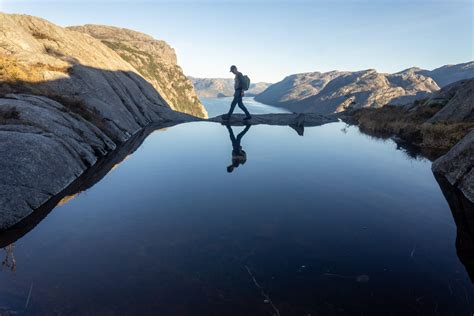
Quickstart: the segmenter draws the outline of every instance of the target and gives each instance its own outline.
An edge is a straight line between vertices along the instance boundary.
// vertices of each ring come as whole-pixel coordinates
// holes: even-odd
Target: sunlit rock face
[[[172,111],[166,102],[151,84],[142,77],[137,70],[106,45],[89,35],[60,27],[40,18],[23,15],[11,15],[0,13],[0,175],[0,230],[9,227],[28,215],[36,208],[63,189],[102,157],[148,125],[172,121],[177,122],[194,119],[186,114]]]
[[[256,100],[263,103],[284,107],[295,112],[311,112],[323,114],[341,112],[351,109],[370,107],[381,107],[387,104],[405,104],[417,98],[422,98],[439,89],[438,85],[430,78],[409,71],[393,74],[384,74],[371,69],[356,72],[334,71],[324,73],[316,72],[291,75],[271,86],[263,92],[256,96]]]
[[[4,83],[0,88],[0,93],[28,93],[46,96],[61,103],[74,112],[83,115],[98,118],[96,123],[109,137],[123,142],[134,132],[153,121],[161,120],[160,112],[169,107],[160,95],[132,66],[101,42],[85,34],[65,29],[42,19],[23,15],[11,15],[1,14],[0,50],[2,69],[0,80]]]
[[[177,63],[177,57],[173,48],[171,48],[165,41],[157,40],[150,36],[142,33],[131,30],[109,26],[97,25],[86,25],[82,26],[67,27],[68,29],[87,34],[98,39],[114,51],[135,68],[145,79],[151,83],[170,106],[172,109],[199,117],[203,118],[207,118],[207,112],[204,107],[200,102],[194,90],[192,83],[184,74],[181,68]]]

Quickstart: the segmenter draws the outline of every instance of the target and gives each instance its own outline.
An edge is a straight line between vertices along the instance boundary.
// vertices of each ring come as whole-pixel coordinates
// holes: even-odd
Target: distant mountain
[[[411,68],[404,71],[412,71],[416,73],[424,76],[431,77],[439,85],[437,86],[443,87],[460,80],[474,78],[474,60],[469,62],[460,64],[452,65],[446,65],[436,69],[432,70],[426,70],[418,68]]]
[[[295,112],[313,112],[325,114],[366,107],[381,107],[387,104],[407,104],[417,99],[429,97],[431,93],[438,91],[440,88],[462,79],[474,78],[474,61],[462,64],[454,65],[448,65],[432,70],[426,70],[418,68],[410,68],[394,74],[378,73],[372,69],[354,72],[342,71],[333,71],[324,73],[314,72],[290,75],[279,82],[274,84],[255,97],[257,101],[267,104],[283,107]]]
[[[197,93],[199,97],[213,98],[231,96],[234,94],[234,78],[200,78],[188,77],[192,82]],[[269,83],[260,82],[256,83],[251,83],[250,88],[246,93],[247,96],[254,96],[260,93],[266,89],[272,84]]]
[[[295,112],[312,112],[325,114],[344,111],[349,108],[380,107],[388,103],[401,104],[410,102],[417,98],[422,98],[439,89],[438,85],[430,78],[410,71],[393,74],[383,74],[371,69],[357,72],[333,71],[324,73],[316,72],[292,75],[273,85],[263,92],[256,96],[256,100],[263,103],[284,107]]]

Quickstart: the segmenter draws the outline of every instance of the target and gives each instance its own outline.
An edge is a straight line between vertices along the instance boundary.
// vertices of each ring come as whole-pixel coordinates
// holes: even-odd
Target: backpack
[[[250,88],[250,78],[246,75],[245,74],[242,78],[242,88],[245,92],[246,91]]]

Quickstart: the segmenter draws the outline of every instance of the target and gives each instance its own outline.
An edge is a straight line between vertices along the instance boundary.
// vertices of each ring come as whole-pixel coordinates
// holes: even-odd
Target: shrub
[[[4,109],[0,109],[0,124],[5,124],[7,121],[12,120],[16,120],[20,118],[20,114],[18,110],[17,112],[17,109],[13,107],[14,108]]]

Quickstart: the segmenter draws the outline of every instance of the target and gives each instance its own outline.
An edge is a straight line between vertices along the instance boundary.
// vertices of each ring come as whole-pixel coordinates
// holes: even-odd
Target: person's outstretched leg
[[[231,115],[232,115],[236,105],[238,103],[238,99],[237,96],[234,96],[234,98],[231,103],[229,111],[226,116],[225,114],[224,117],[224,118],[228,120],[229,118],[230,120]]]
[[[245,106],[244,106],[241,95],[240,98],[238,100],[238,105],[243,111],[246,114],[246,118],[244,119],[250,119],[251,117],[251,116],[249,112]]]

